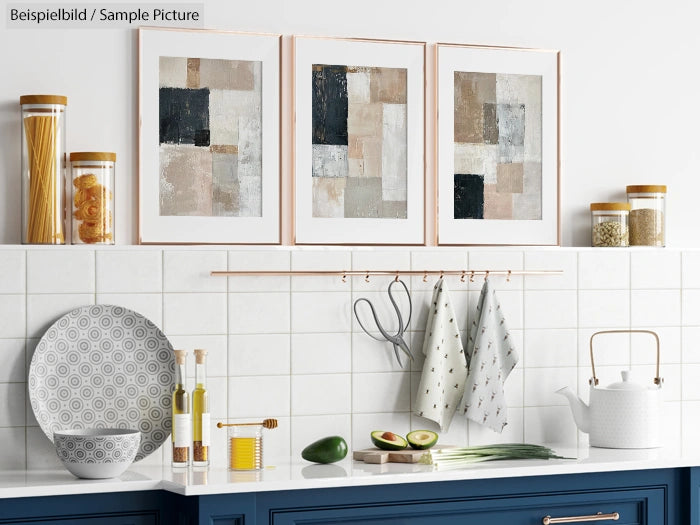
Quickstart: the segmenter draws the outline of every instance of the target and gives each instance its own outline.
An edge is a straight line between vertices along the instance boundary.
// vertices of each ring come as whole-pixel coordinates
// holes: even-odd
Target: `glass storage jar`
[[[631,185],[626,187],[628,202],[631,206],[630,217],[630,246],[665,246],[665,223],[667,186],[663,185]]]
[[[67,104],[67,97],[58,95],[22,95],[20,99],[22,122],[21,145],[21,168],[22,244],[65,244],[65,112]]]
[[[628,203],[615,202],[608,202],[604,203],[590,203],[592,232],[592,247],[623,247],[629,245],[629,234],[628,221],[630,206]]]
[[[114,199],[114,177],[116,154],[112,152],[72,152],[70,156],[72,178],[72,244],[114,244],[114,227],[113,223]]]

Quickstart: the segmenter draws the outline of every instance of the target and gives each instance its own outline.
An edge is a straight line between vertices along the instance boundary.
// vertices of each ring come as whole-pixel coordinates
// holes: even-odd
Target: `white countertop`
[[[155,490],[160,489],[183,495],[203,495],[371,485],[550,475],[700,466],[700,455],[689,457],[669,449],[633,450],[587,448],[575,449],[559,448],[555,445],[548,445],[560,455],[577,459],[563,460],[516,460],[485,462],[461,469],[436,472],[431,465],[391,463],[379,464],[367,464],[347,458],[343,461],[327,465],[312,464],[301,460],[266,467],[263,471],[231,471],[215,466],[205,469],[174,470],[169,467],[141,467],[136,463],[120,477],[106,480],[79,480],[66,470],[48,470],[6,471],[0,472],[0,498]]]

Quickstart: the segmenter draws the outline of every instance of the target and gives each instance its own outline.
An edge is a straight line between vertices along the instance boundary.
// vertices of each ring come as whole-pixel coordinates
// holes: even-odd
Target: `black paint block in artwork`
[[[210,143],[209,134],[209,88],[195,89],[172,88],[164,87],[159,89],[159,112],[160,144],[190,144],[209,147]]]
[[[347,66],[331,65],[321,65],[313,64],[312,69],[312,144],[339,145],[348,145],[347,119],[348,115]]]
[[[483,175],[465,174],[454,174],[454,219],[483,219],[484,203],[484,179]]]

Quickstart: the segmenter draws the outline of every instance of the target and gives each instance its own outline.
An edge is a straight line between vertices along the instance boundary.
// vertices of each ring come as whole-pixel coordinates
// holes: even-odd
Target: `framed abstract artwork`
[[[559,53],[555,51],[445,44],[437,44],[438,164],[437,186],[438,204],[438,244],[471,245],[558,245],[560,241],[559,208]]]
[[[294,191],[295,243],[300,244],[394,244],[417,245],[425,243],[424,168],[425,105],[424,94],[425,43],[416,42],[306,37],[294,37]]]
[[[229,244],[279,244],[280,238],[280,35],[254,34],[219,31],[140,28],[139,33],[139,123],[140,143],[139,166],[139,243]]]

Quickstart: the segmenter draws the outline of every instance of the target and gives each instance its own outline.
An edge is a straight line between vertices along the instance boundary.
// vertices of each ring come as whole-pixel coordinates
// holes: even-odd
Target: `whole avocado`
[[[302,458],[308,461],[325,464],[336,462],[342,460],[347,455],[348,449],[346,441],[341,436],[328,436],[312,443],[303,449],[302,454]]]

